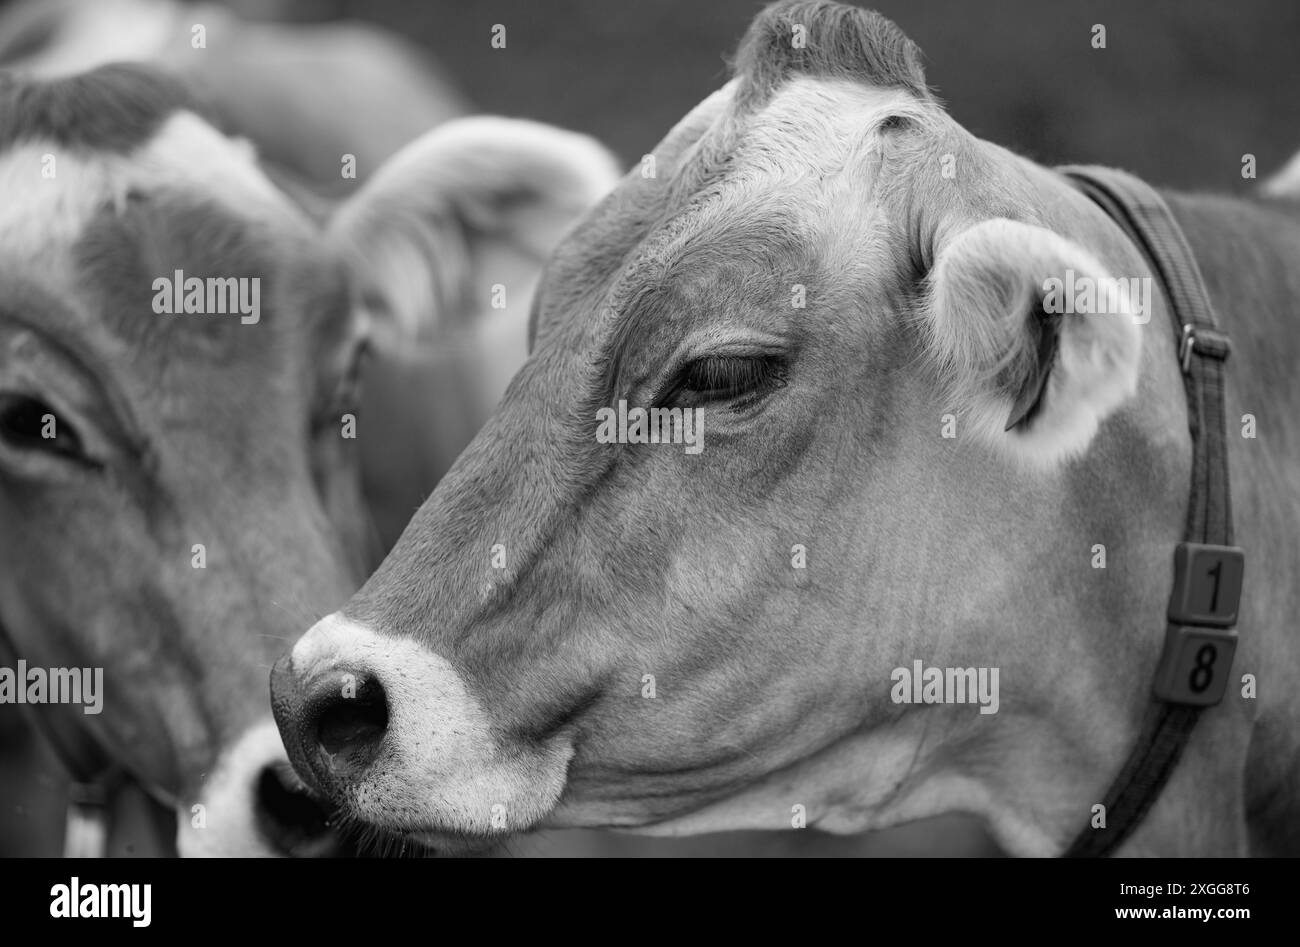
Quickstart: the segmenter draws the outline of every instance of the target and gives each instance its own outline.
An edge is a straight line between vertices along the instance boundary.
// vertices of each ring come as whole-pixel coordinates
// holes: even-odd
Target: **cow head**
[[[417,344],[416,305],[425,324],[450,317],[427,290],[495,278],[470,271],[485,244],[538,240],[536,216],[595,199],[585,172],[605,155],[585,139],[523,123],[477,121],[420,139],[323,223],[313,220],[263,173],[248,143],[226,137],[194,112],[180,86],[145,67],[111,66],[65,80],[0,82],[0,614],[3,636],[30,666],[102,668],[100,712],[86,715],[81,706],[32,708],[59,726],[82,735],[179,811],[182,853],[308,852],[331,847],[323,813],[302,797],[270,718],[265,675],[296,629],[340,604],[377,560],[353,445],[367,441],[356,381],[368,340],[385,350]],[[430,260],[408,250],[400,259],[425,275],[375,270],[365,252],[381,242],[395,256],[407,240],[421,249],[455,249],[457,258]],[[513,157],[475,178],[485,137]],[[406,212],[385,213],[406,194]]]
[[[1113,313],[1045,311],[1047,281],[1150,275],[1118,229],[1055,173],[968,134],[929,93],[912,42],[881,16],[831,4],[794,2],[761,13],[738,52],[735,79],[689,114],[654,151],[655,174],[631,174],[559,248],[535,302],[534,350],[495,414],[415,517],[386,561],[342,610],[316,623],[272,676],[277,717],[296,766],[354,817],[379,829],[434,841],[497,835],[538,825],[635,827],[672,834],[789,826],[799,818],[836,833],[868,831],[953,812],[975,814],[1007,851],[1050,854],[1084,823],[1134,736],[1162,621],[1169,545],[1179,537],[1186,476],[1184,406],[1163,314],[1128,296]],[[1000,701],[911,702],[915,665],[998,670]],[[645,443],[631,410],[693,411],[695,425]],[[1124,550],[1122,567],[1092,568],[1097,543]],[[343,675],[365,682],[356,700],[338,698]]]

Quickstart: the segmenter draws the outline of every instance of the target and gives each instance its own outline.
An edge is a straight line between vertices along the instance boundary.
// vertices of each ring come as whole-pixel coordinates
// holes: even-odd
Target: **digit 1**
[[[1207,574],[1214,577],[1215,581],[1209,610],[1212,613],[1216,611],[1222,565],[1222,560],[1219,560],[1214,567],[1208,570]]]

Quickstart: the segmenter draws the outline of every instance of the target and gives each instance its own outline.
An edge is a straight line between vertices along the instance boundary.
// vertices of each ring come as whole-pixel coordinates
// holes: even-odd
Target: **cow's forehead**
[[[265,178],[248,143],[226,137],[198,115],[185,88],[172,78],[142,66],[116,65],[65,78],[37,81],[0,75],[0,246],[7,252],[32,251],[52,243],[70,242],[103,205],[119,205],[131,194],[174,188],[230,204],[251,218],[300,219],[295,207]]]
[[[0,75],[0,252],[9,259],[33,258],[73,245],[105,211],[121,210],[132,197],[173,192],[219,208],[258,227],[303,232],[311,228],[302,213],[262,172],[249,143],[225,136],[196,113],[185,89],[175,79],[141,66],[117,65],[62,79],[31,81]]]
[[[561,251],[546,284],[557,291],[555,311],[575,320],[583,310],[568,297],[591,284],[592,274],[604,274],[605,284],[586,298],[587,311],[595,300],[617,321],[632,313],[647,299],[663,295],[671,282],[696,283],[707,290],[709,268],[748,271],[756,266],[778,276],[803,272],[829,229],[869,217],[874,166],[881,124],[895,115],[932,127],[940,114],[931,102],[915,98],[904,90],[873,87],[839,78],[795,77],[756,108],[739,103],[734,83],[704,104],[716,113],[710,118],[693,113],[656,148],[657,174],[652,178],[629,177]],[[683,142],[683,128],[696,137]]]
[[[738,138],[737,169],[765,169],[774,164],[797,174],[828,174],[840,172],[878,140],[879,125],[888,118],[899,117],[932,127],[942,112],[929,99],[919,99],[904,90],[868,85],[845,78],[800,76],[788,80],[762,107],[752,111],[737,103],[733,108],[732,123]]]
[[[140,82],[121,95],[112,82],[82,88],[81,98],[62,99],[48,92],[54,83],[32,85],[48,91],[37,102],[27,101],[11,87],[0,93],[8,109],[0,123],[0,269],[9,299],[27,299],[28,316],[57,336],[77,338],[101,361],[128,355],[135,374],[162,382],[168,364],[220,368],[236,360],[264,364],[296,348],[310,359],[314,343],[342,341],[349,324],[342,270],[326,253],[318,234],[298,208],[267,179],[248,144],[226,137],[176,99],[133,73]],[[154,309],[155,280],[179,278],[258,280],[259,307],[266,315],[255,324],[242,324],[239,315],[158,314]],[[120,118],[115,128],[67,119],[87,107],[87,95]],[[301,344],[270,344],[286,337]],[[310,333],[301,320],[313,319]]]
[[[859,172],[880,140],[879,128],[888,118],[904,118],[934,130],[943,114],[928,100],[919,100],[903,90],[870,86],[849,79],[800,76],[790,79],[757,107],[740,97],[744,85],[736,81],[722,91],[721,113],[701,129],[693,142],[683,143],[677,138],[690,116],[655,150],[668,152],[664,177],[649,189],[656,192],[660,218],[678,230],[715,226],[718,218],[753,217],[755,206],[767,206],[794,217],[814,218],[820,208],[797,203],[798,195],[837,176]],[[852,182],[864,196],[872,181],[860,176]]]
[[[664,252],[688,248],[693,231],[705,234],[719,219],[750,212],[754,203],[778,193],[806,201],[790,209],[811,222],[821,210],[807,185],[841,174],[870,156],[881,123],[890,116],[903,117],[933,132],[946,118],[926,86],[918,49],[892,22],[873,12],[837,4],[807,2],[770,5],[755,18],[736,54],[734,79],[684,118],[656,149],[652,174],[630,175],[559,251],[546,284],[557,289],[555,311],[572,311],[601,289],[631,298],[641,291],[634,283],[656,268],[637,265]]]
[[[104,208],[121,208],[131,195],[173,191],[201,196],[243,218],[283,228],[308,226],[300,211],[263,175],[248,144],[225,137],[193,112],[178,111],[165,120],[152,137],[127,154],[62,145],[50,138],[17,142],[0,152],[0,250],[8,254],[36,254],[58,245],[70,245]]]

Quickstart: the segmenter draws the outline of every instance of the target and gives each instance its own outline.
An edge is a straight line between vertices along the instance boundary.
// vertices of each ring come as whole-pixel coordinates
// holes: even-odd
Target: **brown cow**
[[[684,118],[655,150],[657,176],[630,175],[560,246],[537,296],[536,346],[499,408],[358,594],[308,632],[272,676],[276,714],[296,769],[373,830],[452,849],[540,826],[618,826],[671,835],[805,824],[843,835],[969,812],[1010,854],[1056,855],[1085,824],[1136,740],[1164,633],[1173,547],[1183,536],[1191,456],[1185,391],[1164,295],[1118,295],[1114,312],[1085,308],[1060,317],[1055,348],[1041,346],[1040,305],[1051,280],[1153,280],[1149,264],[1120,228],[1057,172],[972,136],[929,94],[915,46],[884,17],[835,4],[795,1],[764,10],[739,48],[735,79]],[[1234,677],[1223,704],[1204,715],[1170,783],[1123,850],[1186,855],[1297,852],[1300,646],[1292,622],[1300,607],[1300,404],[1293,376],[1300,349],[1291,309],[1300,292],[1300,213],[1293,199],[1248,201],[1169,195],[1234,345],[1226,397],[1238,538],[1251,556],[1234,674],[1259,675],[1258,697]],[[637,412],[696,412],[694,443],[674,426],[655,443]],[[935,701],[911,684],[942,669]]]

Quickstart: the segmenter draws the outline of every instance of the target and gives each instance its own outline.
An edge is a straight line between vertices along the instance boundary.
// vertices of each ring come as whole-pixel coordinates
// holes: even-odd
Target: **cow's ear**
[[[939,248],[931,275],[925,320],[941,374],[951,381],[959,432],[963,424],[975,436],[1037,467],[1051,466],[1086,450],[1102,421],[1136,393],[1141,345],[1140,325],[1149,319],[1151,296],[1134,294],[1132,280],[1116,280],[1088,250],[1043,227],[995,218],[967,228]]]
[[[372,317],[377,343],[398,349],[461,327],[478,332],[478,324],[505,308],[521,314],[518,334],[522,351],[528,296],[544,261],[576,219],[612,188],[620,172],[612,155],[592,138],[534,122],[493,117],[474,117],[448,122],[415,140],[385,162],[333,215],[327,233],[349,262],[355,291]]]

